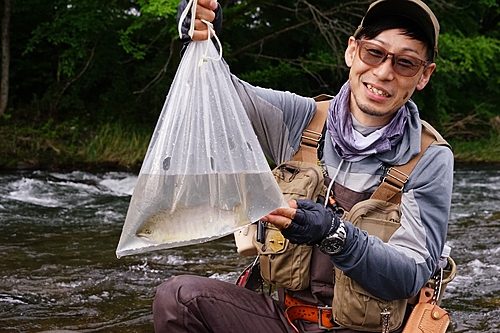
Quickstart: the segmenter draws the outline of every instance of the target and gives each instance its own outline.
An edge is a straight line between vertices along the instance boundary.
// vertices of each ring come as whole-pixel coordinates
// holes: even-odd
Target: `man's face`
[[[350,70],[349,80],[351,91],[350,108],[353,115],[360,123],[366,126],[382,126],[388,124],[400,107],[409,100],[415,90],[420,90],[424,88],[429,80],[431,75],[435,68],[435,64],[433,63],[420,69],[414,77],[406,77],[395,73],[392,66],[392,55],[378,66],[371,66],[364,63],[359,59],[358,47],[355,39],[351,36],[345,54],[345,61]],[[409,55],[424,60],[426,59],[426,46],[421,42],[403,35],[401,30],[397,29],[383,31],[374,39],[369,41],[381,46],[391,53]]]

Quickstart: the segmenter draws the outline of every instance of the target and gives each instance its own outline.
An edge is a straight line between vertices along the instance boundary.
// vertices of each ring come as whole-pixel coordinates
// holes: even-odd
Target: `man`
[[[311,280],[308,289],[296,292],[284,290],[278,303],[268,296],[224,282],[196,276],[181,276],[170,278],[158,287],[153,306],[155,332],[296,332],[284,313],[283,294],[289,294],[302,302],[319,307],[331,306],[333,295],[333,268],[337,268],[369,294],[382,301],[409,299],[416,295],[434,273],[446,239],[447,225],[451,202],[453,167],[453,154],[446,146],[431,145],[423,154],[404,186],[401,202],[401,225],[386,242],[361,230],[320,205],[306,200],[292,200],[289,208],[281,208],[261,219],[279,227],[283,235],[295,243],[314,244],[311,267]],[[322,167],[334,183],[333,192],[339,206],[348,212],[356,202],[369,198],[380,184],[389,167],[405,164],[421,151],[422,126],[417,107],[410,99],[414,91],[425,87],[435,69],[439,24],[430,9],[421,0],[378,0],[371,5],[354,36],[349,38],[344,60],[350,69],[348,81],[329,104],[324,145],[319,154]],[[321,104],[293,94],[254,87],[234,77],[233,82],[243,103],[266,156],[278,164],[291,159],[300,146],[301,134]],[[207,39],[206,25],[198,20],[219,21],[222,14],[215,1],[199,0],[194,40]],[[293,322],[300,332],[325,332],[323,327],[304,318]],[[328,249],[328,240],[336,238],[335,250]],[[339,332],[353,332],[353,329],[341,328]],[[402,331],[403,323],[391,331]]]

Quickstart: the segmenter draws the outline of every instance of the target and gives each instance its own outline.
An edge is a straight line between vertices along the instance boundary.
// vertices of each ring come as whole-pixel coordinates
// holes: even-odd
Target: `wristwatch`
[[[319,248],[323,253],[330,255],[337,254],[343,249],[346,237],[346,232],[344,223],[342,219],[340,219],[340,223],[336,231],[332,234],[328,234],[320,243]],[[336,215],[334,218],[338,218]]]

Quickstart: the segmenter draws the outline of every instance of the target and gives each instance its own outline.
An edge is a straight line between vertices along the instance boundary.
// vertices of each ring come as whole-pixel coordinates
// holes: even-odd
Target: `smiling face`
[[[351,112],[360,123],[366,126],[382,126],[388,124],[402,105],[408,101],[416,89],[421,90],[426,86],[435,67],[434,63],[421,68],[414,77],[407,77],[396,74],[392,67],[392,55],[378,66],[371,66],[364,63],[359,59],[358,46],[355,39],[351,36],[345,54],[345,62],[350,69],[349,80],[351,91],[350,106]],[[422,59],[426,59],[426,45],[421,42],[404,35],[401,29],[392,29],[384,31],[370,41],[381,46],[391,53],[408,55]]]

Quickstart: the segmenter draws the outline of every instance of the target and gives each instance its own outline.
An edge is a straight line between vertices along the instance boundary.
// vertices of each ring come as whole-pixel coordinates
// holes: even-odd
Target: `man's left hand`
[[[322,205],[309,200],[292,200],[288,202],[289,207],[283,208],[279,208],[262,218],[261,221],[268,222],[274,225],[281,230],[281,232],[285,238],[289,239],[291,243],[297,244],[312,243],[318,243],[326,237],[330,230],[336,230],[337,226],[332,225],[333,217],[333,212],[327,209]]]

